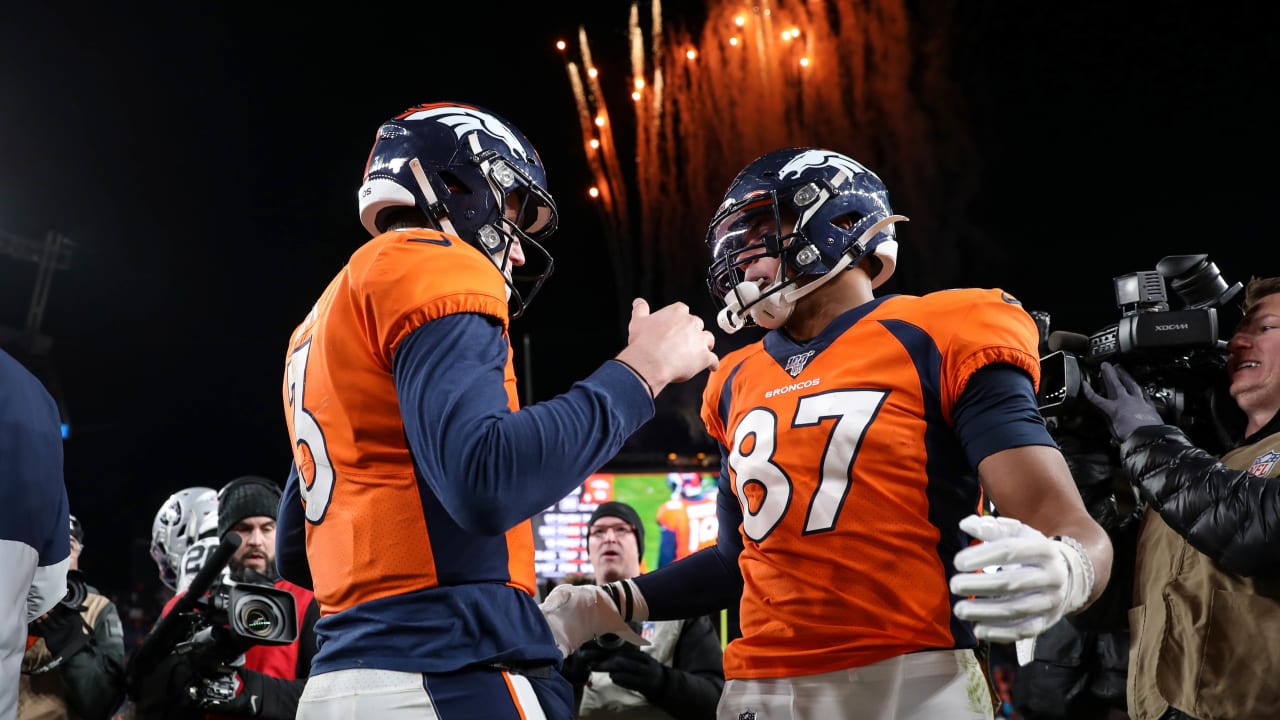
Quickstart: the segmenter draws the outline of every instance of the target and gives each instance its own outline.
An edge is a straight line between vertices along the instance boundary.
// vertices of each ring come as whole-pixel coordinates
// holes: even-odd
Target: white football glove
[[[959,551],[953,560],[958,573],[949,580],[952,593],[972,598],[957,602],[954,609],[956,617],[973,622],[975,635],[981,639],[1005,644],[1039,635],[1066,615],[1083,607],[1092,591],[1094,579],[1092,563],[1080,543],[1069,537],[1047,538],[1037,530],[1011,518],[972,515],[960,521],[959,528],[982,542]]]
[[[565,658],[586,642],[602,634],[612,633],[624,640],[640,646],[650,644],[631,629],[623,619],[609,594],[601,586],[561,584],[555,587],[539,606],[551,629],[557,645]]]

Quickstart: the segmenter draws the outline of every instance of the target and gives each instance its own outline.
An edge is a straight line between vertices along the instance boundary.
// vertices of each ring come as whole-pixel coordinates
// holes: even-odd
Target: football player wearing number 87
[[[897,264],[896,216],[880,178],[850,157],[820,148],[785,148],[757,158],[735,178],[707,233],[711,262],[708,278],[726,333],[757,325],[765,331],[759,340],[724,357],[705,388],[701,418],[721,447],[717,544],[653,572],[603,586],[558,586],[541,606],[557,628],[573,628],[569,643],[598,632],[614,611],[627,621],[697,617],[739,601],[742,636],[728,643],[723,660],[727,683],[717,710],[721,719],[822,720],[829,718],[916,720],[991,718],[994,711],[974,649],[980,639],[1004,643],[1035,636],[1065,614],[1080,610],[1102,593],[1109,576],[1113,552],[1106,534],[1088,515],[1059,448],[1047,431],[1033,396],[1040,368],[1036,324],[1016,299],[998,289],[957,289],[922,295],[873,295]],[[987,499],[1001,516],[977,516]],[[981,572],[994,563],[1010,566],[998,573]]]

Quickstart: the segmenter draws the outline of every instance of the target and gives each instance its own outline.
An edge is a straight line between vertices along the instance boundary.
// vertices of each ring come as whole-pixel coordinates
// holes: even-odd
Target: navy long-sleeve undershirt
[[[511,412],[504,382],[508,344],[499,325],[485,315],[463,313],[432,320],[413,331],[395,350],[393,372],[406,437],[418,474],[458,525],[477,534],[498,535],[560,500],[618,452],[627,438],[654,414],[654,402],[644,382],[623,364],[610,360],[560,396]],[[296,478],[293,472],[282,499],[277,557],[282,576],[309,587],[309,570],[305,567],[304,531]]]

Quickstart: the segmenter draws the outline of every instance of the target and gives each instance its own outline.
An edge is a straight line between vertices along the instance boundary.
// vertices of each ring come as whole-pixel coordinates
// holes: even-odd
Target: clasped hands
[[[640,646],[649,644],[631,629],[623,619],[611,598],[600,586],[563,584],[555,587],[541,604],[540,608],[550,627],[558,648],[566,657],[586,642],[602,634],[611,633],[628,642]]]

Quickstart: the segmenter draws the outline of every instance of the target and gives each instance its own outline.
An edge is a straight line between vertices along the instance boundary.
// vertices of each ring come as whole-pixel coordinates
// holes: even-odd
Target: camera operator
[[[1166,425],[1142,389],[1123,368],[1103,364],[1104,396],[1085,385],[1081,392],[1107,416],[1113,436],[1120,442],[1120,458],[1147,506],[1139,536],[1130,622],[1132,643],[1128,676],[1128,707],[1131,720],[1213,719],[1280,717],[1280,645],[1275,642],[1280,629],[1280,424],[1280,277],[1252,279],[1246,287],[1242,318],[1228,344],[1229,393],[1247,419],[1243,437],[1220,460],[1194,445],[1178,427]]]
[[[193,710],[210,711],[206,718],[227,715],[293,720],[315,650],[314,624],[320,612],[312,592],[277,577],[274,559],[276,517],[281,490],[268,479],[246,475],[228,483],[218,493],[218,537],[234,531],[242,541],[228,565],[231,581],[271,586],[287,591],[294,597],[298,621],[298,636],[286,645],[253,644],[244,651],[239,663],[226,664],[212,656],[224,650],[218,647],[209,652],[174,653],[145,675],[137,700],[138,718],[198,716]],[[180,591],[163,609],[166,615],[184,595]]]
[[[29,626],[30,644],[23,658],[19,685],[18,720],[100,719],[109,717],[124,698],[125,654],[121,621],[114,604],[85,581],[79,569],[79,558],[83,548],[84,531],[80,523],[73,514],[70,518],[70,559],[67,594],[59,604]]]
[[[709,618],[704,616],[691,620],[647,622],[634,630],[651,643],[643,648],[609,635],[585,643],[566,658],[561,671],[574,687],[579,718],[629,718],[633,720],[713,720],[724,683],[721,640]],[[644,547],[644,528],[638,513],[629,504],[613,501],[601,504],[590,517],[587,528],[589,557],[597,583],[629,579],[641,573],[640,560]]]

